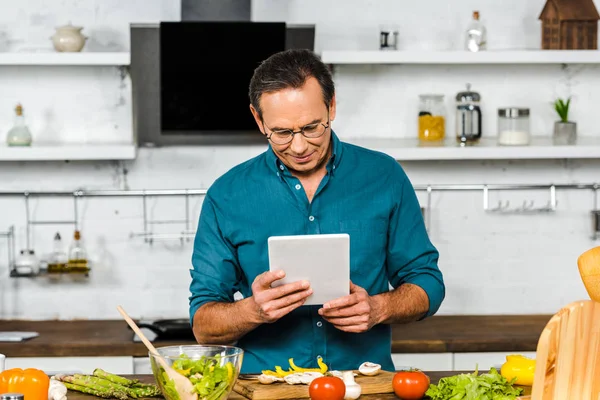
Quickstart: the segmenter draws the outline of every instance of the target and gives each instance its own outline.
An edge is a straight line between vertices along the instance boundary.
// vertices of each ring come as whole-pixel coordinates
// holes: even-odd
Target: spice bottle
[[[74,239],[70,247],[68,257],[67,271],[70,273],[87,273],[89,270],[87,255],[86,249],[84,247],[82,242],[81,237],[80,231],[76,230],[74,234]]]
[[[48,267],[48,273],[58,273],[65,272],[67,268],[68,257],[64,249],[60,234],[57,232],[54,238],[53,245],[53,251],[49,259],[47,269]]]
[[[19,103],[15,109],[15,118],[13,127],[8,131],[6,138],[6,142],[8,146],[30,146],[32,142],[32,136],[25,122],[23,114],[23,107]]]

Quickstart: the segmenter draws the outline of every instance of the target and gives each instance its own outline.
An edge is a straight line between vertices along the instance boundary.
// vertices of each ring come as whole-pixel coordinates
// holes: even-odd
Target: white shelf
[[[126,66],[130,64],[130,53],[124,52],[120,53],[100,52],[89,52],[67,53],[56,52],[22,53],[11,52],[0,53],[0,65],[7,66],[103,66]]]
[[[14,147],[0,146],[0,161],[62,161],[103,160],[132,160],[136,158],[137,148],[134,144],[110,145],[99,144],[97,145],[43,145],[27,147]]]
[[[600,51],[596,50],[529,50],[507,51],[485,51],[473,53],[466,51],[345,51],[326,51],[321,54],[323,62],[330,64],[453,64],[600,64]]]
[[[464,147],[457,146],[454,141],[448,141],[439,146],[420,146],[417,139],[362,139],[340,138],[343,141],[386,153],[399,161],[426,161],[449,160],[493,160],[540,159],[600,159],[600,138],[591,138],[579,137],[576,145],[566,146],[556,146],[552,144],[552,139],[545,137],[534,137],[530,146],[497,146],[495,138],[483,139],[476,145]]]

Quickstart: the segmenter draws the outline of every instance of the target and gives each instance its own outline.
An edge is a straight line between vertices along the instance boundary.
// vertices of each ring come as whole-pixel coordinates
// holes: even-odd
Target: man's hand
[[[350,282],[350,295],[328,302],[319,310],[319,314],[338,329],[347,332],[357,333],[369,331],[375,324],[379,323],[379,314],[378,305],[374,298],[369,295],[366,290]]]
[[[282,271],[268,271],[256,277],[252,285],[254,307],[258,316],[259,323],[272,323],[278,320],[303,304],[312,293],[309,282],[305,281],[301,281],[290,283],[273,288],[271,287],[272,283],[283,278],[286,274]]]

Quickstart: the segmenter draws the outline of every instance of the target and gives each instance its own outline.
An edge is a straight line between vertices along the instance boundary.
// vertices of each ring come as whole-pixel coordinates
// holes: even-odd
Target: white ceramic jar
[[[78,52],[82,50],[85,45],[87,39],[88,38],[81,33],[83,27],[74,26],[69,23],[68,25],[57,27],[56,32],[51,38],[53,44],[56,51],[61,52]]]

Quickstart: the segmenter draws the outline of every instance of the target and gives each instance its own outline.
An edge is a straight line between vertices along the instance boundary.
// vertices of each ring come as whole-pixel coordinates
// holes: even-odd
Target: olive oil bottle
[[[77,229],[74,234],[74,239],[70,247],[68,256],[67,272],[72,273],[82,273],[87,274],[90,270],[88,262],[87,252],[83,245],[80,232]]]
[[[48,266],[47,267],[48,273],[53,274],[66,272],[68,260],[67,254],[64,250],[63,245],[60,234],[57,232],[54,238],[53,245],[53,251],[48,262]]]

